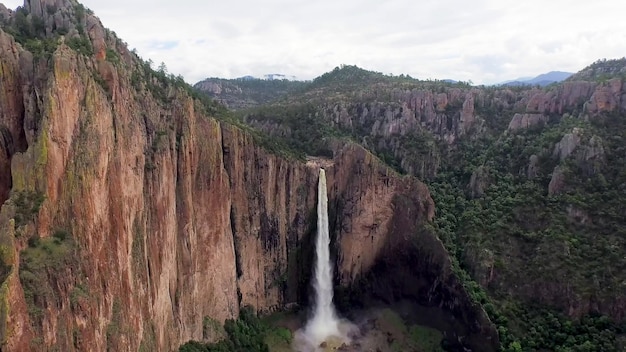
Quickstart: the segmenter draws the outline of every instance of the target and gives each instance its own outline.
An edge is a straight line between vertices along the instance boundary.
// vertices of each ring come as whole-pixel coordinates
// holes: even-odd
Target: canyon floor
[[[319,352],[341,351],[346,352],[384,352],[409,351],[420,352],[443,351],[441,344],[444,336],[441,331],[416,323],[415,320],[408,319],[409,314],[416,308],[404,303],[392,306],[382,306],[352,311],[349,315],[350,320],[358,327],[358,332],[352,335],[352,342],[348,345],[340,343],[335,343],[331,340],[319,347]],[[264,318],[265,323],[273,328],[266,338],[266,342],[272,352],[290,352],[298,349],[284,339],[279,337],[276,332],[287,328],[293,335],[306,324],[306,311],[298,312],[276,313]]]

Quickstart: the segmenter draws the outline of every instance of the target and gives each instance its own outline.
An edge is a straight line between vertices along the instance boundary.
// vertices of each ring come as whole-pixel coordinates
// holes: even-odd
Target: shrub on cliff
[[[75,248],[73,240],[68,232],[64,230],[57,230],[52,237],[42,238],[35,237],[28,241],[29,247],[23,250],[20,255],[20,269],[19,274],[30,318],[40,323],[43,318],[46,305],[57,300],[59,288],[49,282],[63,282],[60,278],[66,276],[68,272],[71,272],[76,263],[73,253]],[[55,281],[48,281],[51,277]]]

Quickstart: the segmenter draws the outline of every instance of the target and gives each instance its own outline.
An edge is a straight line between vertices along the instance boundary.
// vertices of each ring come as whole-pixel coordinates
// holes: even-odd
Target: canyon
[[[428,188],[415,178],[399,175],[360,145],[339,140],[331,143],[332,158],[303,160],[269,152],[249,130],[216,115],[192,95],[185,85],[151,68],[84,7],[72,0],[28,0],[20,11],[4,16],[0,39],[0,339],[2,351],[55,350],[169,351],[189,340],[207,341],[213,338],[202,333],[205,317],[221,322],[238,316],[240,308],[250,305],[262,314],[307,304],[312,263],[318,169],[324,164],[328,179],[331,231],[339,286],[351,290],[386,276],[386,284],[371,292],[374,298],[391,302],[404,297],[420,297],[420,302],[458,321],[450,330],[456,342],[486,351],[498,349],[498,334],[481,306],[474,303],[454,272],[444,244],[425,226],[436,214]],[[21,27],[12,27],[11,18],[21,17],[44,24],[32,41],[18,42]],[[414,264],[393,274],[398,255]]]

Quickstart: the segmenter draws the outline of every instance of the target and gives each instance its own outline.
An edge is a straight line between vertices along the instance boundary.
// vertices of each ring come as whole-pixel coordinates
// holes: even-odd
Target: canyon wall
[[[386,156],[385,160],[405,172],[423,179],[433,179],[437,174],[445,157],[434,141],[441,141],[453,151],[462,139],[478,139],[487,135],[498,135],[508,131],[517,132],[534,126],[542,127],[550,121],[555,122],[566,114],[583,118],[592,118],[605,113],[620,113],[626,111],[626,82],[619,77],[603,81],[568,81],[547,88],[529,87],[457,87],[429,82],[417,82],[412,84],[418,88],[399,88],[399,83],[364,84],[358,87],[336,86],[317,88],[313,87],[299,95],[295,94],[288,100],[275,103],[275,107],[284,107],[301,114],[311,114],[324,123],[324,127],[333,127],[337,132],[351,137],[370,150]],[[300,127],[298,120],[291,121],[288,115],[260,109],[245,116],[247,122],[271,135],[288,139],[298,139],[297,131]]]
[[[49,57],[35,57],[0,29],[0,204],[0,341],[3,351],[54,350],[173,350],[190,339],[211,340],[203,331],[203,321],[208,317],[220,322],[237,316],[241,306],[250,305],[265,313],[306,301],[312,251],[307,246],[315,229],[315,203],[319,162],[306,163],[267,152],[249,132],[206,116],[203,106],[189,97],[186,91],[157,77],[92,15],[86,14],[83,20],[94,55],[84,55],[67,45],[63,36],[53,38],[59,43]],[[337,144],[334,159],[322,162],[329,170],[329,197],[341,225],[336,237],[341,285],[348,286],[379,262],[386,239],[414,232],[433,217],[434,206],[426,187],[417,180],[396,175],[360,146]],[[391,224],[398,215],[397,196],[410,191],[410,226],[395,229]],[[76,5],[71,1],[49,3],[34,1],[29,7],[57,6],[59,20],[72,15]]]

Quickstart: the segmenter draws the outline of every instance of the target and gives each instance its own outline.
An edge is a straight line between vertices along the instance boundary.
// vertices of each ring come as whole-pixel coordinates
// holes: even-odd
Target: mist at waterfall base
[[[320,351],[323,344],[339,347],[343,344],[350,344],[350,336],[358,331],[357,327],[345,319],[338,318],[333,302],[333,267],[330,257],[330,241],[328,219],[328,201],[326,184],[325,169],[320,169],[318,188],[318,204],[317,209],[318,221],[317,225],[316,256],[314,275],[315,304],[312,316],[303,329],[297,330],[294,340],[294,350],[301,352],[307,352]]]

